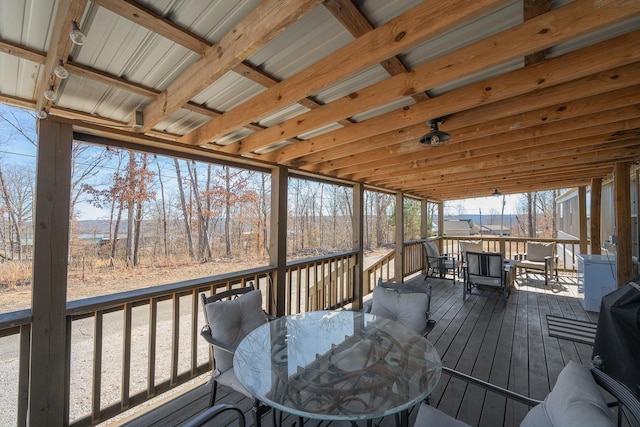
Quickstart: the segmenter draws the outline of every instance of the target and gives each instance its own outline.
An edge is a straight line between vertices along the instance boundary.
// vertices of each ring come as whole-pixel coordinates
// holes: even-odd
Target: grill
[[[602,370],[609,375],[627,386],[640,399],[640,284],[640,277],[637,278],[605,296],[602,299],[593,352],[593,356],[600,356],[604,363]]]

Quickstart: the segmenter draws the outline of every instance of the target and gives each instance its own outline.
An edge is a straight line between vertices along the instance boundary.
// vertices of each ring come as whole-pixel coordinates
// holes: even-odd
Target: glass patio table
[[[299,417],[330,421],[350,421],[369,420],[393,414],[400,414],[400,425],[406,425],[408,410],[430,394],[439,381],[442,365],[439,355],[430,342],[421,335],[397,322],[367,313],[348,311],[317,311],[279,318],[259,327],[247,335],[236,350],[234,358],[234,371],[241,384],[256,398],[272,407]]]

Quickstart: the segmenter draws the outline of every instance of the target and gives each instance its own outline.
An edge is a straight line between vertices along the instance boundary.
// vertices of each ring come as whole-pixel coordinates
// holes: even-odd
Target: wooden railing
[[[245,271],[69,302],[67,306],[67,355],[66,396],[69,426],[87,426],[101,422],[191,379],[211,369],[208,345],[198,336],[204,320],[199,307],[200,292],[213,293],[253,282],[263,293],[263,305],[270,312],[275,312],[272,284],[275,267],[265,267]],[[338,308],[353,302],[353,291],[356,269],[356,251],[286,263],[286,315],[319,309]],[[17,414],[18,426],[26,425],[29,377],[30,339],[32,315],[31,309],[0,315],[0,339],[9,339],[18,357]],[[395,281],[394,249],[363,271],[363,295],[370,293],[379,278]],[[508,258],[525,251],[527,238],[482,237],[486,250],[502,250]],[[423,269],[422,240],[405,242],[404,272],[407,276]],[[576,240],[557,239],[562,267],[575,268]],[[443,252],[457,253],[458,241],[471,238],[442,237]],[[105,396],[105,389],[116,389],[119,397]]]
[[[355,280],[355,270],[357,263],[355,250],[316,258],[308,258],[303,260],[287,263],[287,282],[285,300],[286,305],[285,314],[293,314],[310,311],[326,309],[334,309],[347,305],[353,301],[353,291]]]
[[[558,257],[559,269],[566,271],[577,271],[577,259],[576,257],[579,252],[579,245],[580,241],[577,239],[549,239],[535,238],[505,237],[486,235],[482,236],[471,236],[455,237],[449,236],[441,237],[443,250],[442,253],[459,254],[458,242],[462,240],[473,241],[482,240],[484,251],[502,252],[506,258],[514,259],[517,254],[521,254],[526,252],[526,244],[528,241],[541,242],[556,242],[556,254]]]

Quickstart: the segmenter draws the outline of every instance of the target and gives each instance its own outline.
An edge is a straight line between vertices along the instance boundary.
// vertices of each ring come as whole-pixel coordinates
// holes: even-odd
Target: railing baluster
[[[94,353],[93,374],[92,397],[92,411],[91,416],[93,421],[96,422],[101,419],[101,383],[103,338],[103,311],[96,311],[95,315],[94,332]]]
[[[127,409],[130,405],[129,401],[130,391],[130,377],[131,371],[130,367],[131,363],[131,345],[132,323],[132,303],[127,303],[124,307],[123,314],[124,318],[123,331],[123,344],[122,367],[121,390],[121,405],[122,409]]]
[[[20,352],[18,390],[17,427],[26,427],[27,423],[29,381],[30,342],[31,340],[31,324],[20,325]],[[66,381],[67,385],[65,388],[66,400],[67,404],[65,410],[65,417],[68,422],[69,415],[69,379],[67,375]],[[68,339],[67,341],[67,348],[71,347]],[[67,362],[67,370],[69,370]]]
[[[149,308],[148,355],[149,353],[148,362],[147,395],[150,398],[155,395],[155,377],[156,355],[157,333],[157,307],[158,299],[156,297],[150,299]]]
[[[171,369],[171,378],[170,382],[172,386],[177,383],[178,371],[179,343],[180,310],[180,297],[178,293],[174,293],[172,296],[173,309],[172,326]]]
[[[197,353],[198,342],[197,342],[199,334],[198,333],[198,315],[197,317],[198,309],[198,289],[194,288],[191,293],[192,312],[191,315],[191,375],[196,377],[197,373],[197,359],[198,351]],[[259,283],[254,277],[254,283]],[[260,287],[256,285],[258,288]]]

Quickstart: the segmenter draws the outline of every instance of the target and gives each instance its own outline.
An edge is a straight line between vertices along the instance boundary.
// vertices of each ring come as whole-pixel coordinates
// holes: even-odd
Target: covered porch
[[[13,338],[18,355],[17,425],[96,425],[211,370],[207,348],[197,334],[202,321],[197,295],[252,282],[264,292],[264,309],[277,316],[318,309],[360,308],[378,277],[400,282],[425,269],[421,243],[433,237],[443,252],[457,248],[456,240],[428,234],[427,205],[437,205],[438,230],[443,230],[443,202],[464,198],[578,187],[580,235],[563,243],[577,247],[571,253],[600,253],[601,189],[603,180],[614,179],[617,283],[621,285],[633,277],[633,218],[637,218],[638,172],[632,167],[640,155],[639,118],[640,3],[625,1],[422,1],[276,0],[227,2],[190,0],[163,2],[96,0],[28,0],[2,3],[0,12],[0,99],[5,103],[35,111],[38,119],[38,147],[32,294],[31,308],[0,315],[0,336]],[[259,268],[76,301],[67,301],[72,149],[79,142],[259,171],[270,176],[268,266]],[[491,300],[475,299],[463,304],[460,290],[447,282],[436,283],[433,306],[437,324],[430,336],[448,366],[473,373],[535,397],[543,397],[568,359],[588,363],[589,347],[544,336],[544,316],[549,313],[588,320],[577,299],[565,294],[575,287],[568,274],[553,292],[523,283],[504,308]],[[288,186],[292,176],[342,184],[350,193],[351,246],[347,251],[300,261],[287,260]],[[382,191],[395,197],[395,250],[374,266],[364,268],[364,191]],[[525,410],[485,399],[483,412],[469,389],[445,377],[433,398],[439,408],[470,422],[517,424]],[[80,399],[90,402],[89,409],[71,418],[70,396],[81,387],[73,381],[75,353],[91,357],[90,382]],[[421,206],[420,240],[408,241],[404,235],[404,199],[416,200]],[[104,371],[118,370],[117,399],[106,404],[102,401]],[[492,246],[509,255],[520,251],[518,239],[495,238]],[[145,348],[144,374],[134,373],[138,348]],[[168,378],[156,378],[157,359],[168,363]],[[105,325],[116,327],[118,347],[107,340]],[[77,330],[91,337],[82,347],[75,347]],[[144,335],[133,334],[141,318]],[[168,345],[157,355],[160,341]]]
[[[545,288],[541,278],[519,278],[505,308],[500,300],[491,298],[472,298],[463,304],[461,284],[454,286],[450,280],[428,279],[433,288],[433,317],[437,322],[427,336],[441,355],[444,365],[531,397],[543,399],[553,386],[560,371],[571,360],[590,366],[593,346],[583,343],[549,336],[546,317],[550,315],[597,323],[597,313],[585,311],[580,303],[575,275],[563,274],[559,282]],[[450,415],[476,426],[518,426],[529,408],[525,406],[443,374],[441,381],[430,399],[430,403]],[[168,397],[135,413],[117,419],[125,426],[177,426],[208,406],[209,388],[206,377],[202,377],[184,390],[179,397]],[[237,404],[246,411],[247,420],[251,420],[251,401],[240,394],[229,389],[224,389],[220,402]],[[405,282],[425,287],[424,276],[419,274],[408,278]],[[373,421],[377,426],[395,426],[395,418],[389,417]],[[263,417],[264,425],[271,426],[271,415]],[[294,418],[285,419],[285,424],[296,422]],[[410,416],[410,424],[415,417],[415,410]],[[334,422],[327,425],[344,425]]]

